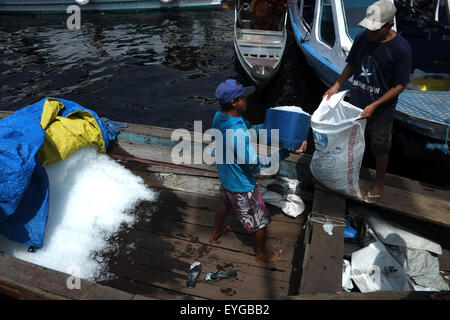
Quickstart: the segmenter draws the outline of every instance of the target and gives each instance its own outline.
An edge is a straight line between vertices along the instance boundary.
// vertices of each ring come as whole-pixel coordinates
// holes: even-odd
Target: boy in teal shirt
[[[282,256],[282,250],[267,253],[265,247],[266,229],[271,220],[270,216],[262,199],[260,190],[257,186],[254,175],[260,172],[261,168],[269,167],[287,157],[290,152],[286,149],[282,149],[278,152],[266,157],[259,156],[252,146],[249,138],[248,129],[252,128],[258,130],[262,127],[262,125],[251,127],[250,123],[242,118],[239,113],[245,111],[247,106],[247,97],[255,92],[255,87],[243,87],[235,79],[229,79],[219,84],[216,90],[216,96],[221,104],[221,110],[216,112],[213,122],[212,128],[220,130],[222,134],[223,159],[216,159],[219,178],[222,184],[224,192],[224,202],[218,211],[214,227],[209,240],[212,243],[228,230],[227,226],[222,225],[225,218],[232,209],[248,233],[253,233],[255,241],[256,260],[262,262],[270,262],[280,260]],[[294,152],[299,153],[306,151],[306,140],[301,147]],[[227,135],[227,130],[232,130],[233,135]],[[227,137],[235,140],[227,142]],[[238,150],[240,145],[244,150]]]

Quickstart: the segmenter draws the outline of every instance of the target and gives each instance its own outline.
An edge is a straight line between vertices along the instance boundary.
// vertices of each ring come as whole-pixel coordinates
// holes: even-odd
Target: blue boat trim
[[[337,73],[340,74],[342,70],[337,69],[337,68],[330,63],[330,62],[314,52],[310,46],[305,43],[301,46],[307,50],[309,54],[324,64]],[[297,24],[292,18],[292,12],[290,8],[289,11],[291,16],[291,20],[294,31],[294,34],[300,43],[302,39],[302,35]]]

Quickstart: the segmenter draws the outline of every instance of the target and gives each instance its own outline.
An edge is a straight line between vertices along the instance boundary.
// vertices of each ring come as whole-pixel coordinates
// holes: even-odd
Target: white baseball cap
[[[375,31],[380,29],[384,25],[389,22],[394,20],[395,14],[397,10],[395,6],[391,1],[385,0],[377,1],[368,7],[366,11],[366,17],[358,24],[361,26],[371,31]]]

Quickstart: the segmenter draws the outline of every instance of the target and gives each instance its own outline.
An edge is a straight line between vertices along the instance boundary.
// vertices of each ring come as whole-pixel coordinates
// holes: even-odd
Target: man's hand
[[[307,141],[303,141],[303,142],[300,148],[294,151],[291,152],[298,154],[305,152],[307,148]]]
[[[329,100],[331,96],[337,93],[339,89],[339,87],[336,83],[326,91],[323,96],[322,99],[327,98],[327,100]]]
[[[360,119],[366,119],[371,117],[376,108],[374,105],[370,105],[366,106],[360,116]]]

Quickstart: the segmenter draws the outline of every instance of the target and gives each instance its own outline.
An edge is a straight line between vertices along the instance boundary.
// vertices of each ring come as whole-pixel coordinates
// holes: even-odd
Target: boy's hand
[[[306,151],[307,147],[307,141],[303,141],[303,142],[300,148],[294,151],[291,152],[298,154],[303,153]]]

